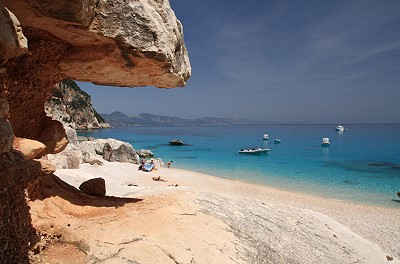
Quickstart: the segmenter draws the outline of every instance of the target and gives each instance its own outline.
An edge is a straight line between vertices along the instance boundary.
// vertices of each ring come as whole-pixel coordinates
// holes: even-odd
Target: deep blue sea
[[[190,170],[229,179],[237,179],[258,184],[264,184],[287,190],[303,192],[359,203],[400,208],[400,199],[396,194],[400,189],[400,125],[345,125],[348,130],[343,132],[335,132],[335,125],[258,125],[254,126],[181,127],[119,127],[108,129],[80,132],[79,135],[101,138],[114,138],[131,143],[137,149],[149,149],[165,162],[172,160],[172,167]],[[253,155],[239,154],[239,149],[249,147],[266,147],[271,149],[268,154]],[[182,146],[172,146],[167,143],[172,139],[180,139],[187,144]],[[327,148],[321,146],[322,137],[329,137],[331,145]],[[261,140],[264,133],[269,133],[270,142]],[[282,144],[274,144],[274,138],[282,139]]]

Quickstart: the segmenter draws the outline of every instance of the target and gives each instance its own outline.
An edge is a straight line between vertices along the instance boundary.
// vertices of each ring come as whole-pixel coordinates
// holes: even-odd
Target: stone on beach
[[[100,196],[104,196],[106,195],[106,191],[105,180],[102,178],[93,178],[95,179],[91,179],[84,182],[79,186],[79,189],[83,192],[89,195]]]

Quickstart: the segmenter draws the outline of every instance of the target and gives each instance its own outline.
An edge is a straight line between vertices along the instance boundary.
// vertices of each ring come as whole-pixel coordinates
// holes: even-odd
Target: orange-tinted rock
[[[46,149],[46,146],[42,143],[38,141],[24,138],[20,138],[16,137],[14,141],[14,145],[13,147],[18,150],[24,155],[25,159],[34,159],[38,157],[38,155]]]
[[[0,32],[5,33],[0,35],[0,97],[7,98],[9,106],[7,117],[13,128],[2,118],[2,130],[8,139],[0,144],[0,218],[0,263],[28,263],[28,243],[35,232],[31,226],[31,219],[25,197],[25,188],[46,173],[38,162],[31,160],[25,161],[10,149],[12,142],[12,135],[39,141],[46,145],[46,150],[37,155],[61,152],[66,146],[68,141],[62,124],[47,117],[44,111],[44,103],[50,96],[52,87],[64,79],[72,79],[100,84],[131,87],[140,86],[170,87],[184,86],[191,73],[187,52],[183,42],[182,26],[170,8],[168,0],[157,1],[151,0],[127,1],[87,0],[80,1],[60,0],[2,0],[0,4]],[[23,36],[27,38],[29,53],[25,49]]]

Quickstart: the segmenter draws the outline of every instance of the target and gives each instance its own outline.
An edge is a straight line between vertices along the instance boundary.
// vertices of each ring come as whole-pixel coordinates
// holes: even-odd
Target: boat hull
[[[184,143],[182,141],[178,140],[172,140],[168,142],[170,143],[168,144],[176,146],[179,145],[183,145]]]
[[[259,154],[268,153],[270,149],[259,149],[255,150],[242,150],[238,152],[241,154],[250,154],[254,155],[255,154]]]

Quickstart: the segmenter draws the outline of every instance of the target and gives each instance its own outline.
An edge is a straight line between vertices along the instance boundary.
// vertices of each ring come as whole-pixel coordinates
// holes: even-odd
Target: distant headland
[[[156,115],[148,113],[142,113],[134,116],[130,116],[118,111],[116,111],[110,114],[101,114],[107,123],[114,127],[117,126],[211,126],[234,125],[244,125],[265,124],[264,122],[248,119],[221,118],[219,117],[208,117],[193,119],[187,119],[176,117],[164,116],[160,115]]]

